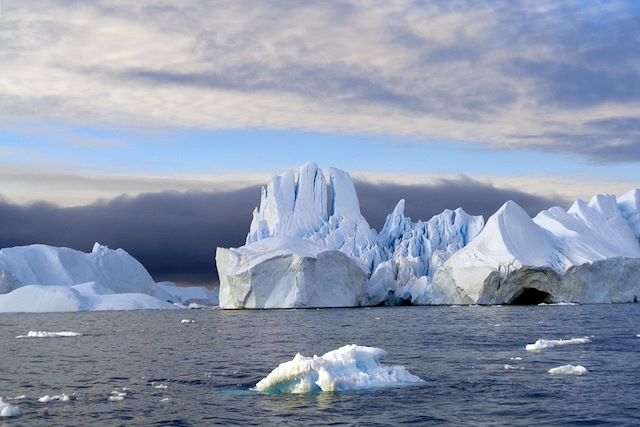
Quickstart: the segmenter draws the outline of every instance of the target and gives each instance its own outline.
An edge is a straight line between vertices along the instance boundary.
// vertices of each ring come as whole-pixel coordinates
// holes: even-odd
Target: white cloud
[[[640,54],[624,45],[625,38],[638,34],[638,18],[623,1],[605,7],[580,3],[559,6],[553,2],[513,2],[496,4],[435,2],[424,5],[410,1],[381,2],[189,1],[108,1],[82,2],[54,0],[28,2],[5,0],[0,25],[0,124],[8,125],[20,120],[49,119],[92,125],[193,127],[212,130],[253,128],[402,135],[494,144],[499,147],[528,147],[581,153],[610,161],[640,160],[637,129],[601,129],[589,124],[602,119],[640,118],[640,79],[636,70]],[[613,143],[623,146],[624,156],[615,154],[619,149]]]

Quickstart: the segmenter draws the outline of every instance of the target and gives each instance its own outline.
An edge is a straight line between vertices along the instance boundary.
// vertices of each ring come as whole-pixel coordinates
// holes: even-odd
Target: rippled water
[[[0,420],[0,425],[107,425],[208,425],[216,423],[255,424],[346,424],[395,425],[403,423],[473,425],[585,424],[640,425],[640,413],[640,305],[610,305],[525,307],[414,307],[318,310],[122,312],[0,315],[0,397],[28,396],[10,403],[19,404],[23,417]],[[401,364],[427,382],[417,387],[317,395],[271,396],[259,394],[249,390],[281,362],[291,359],[297,351],[307,355],[320,354],[350,343],[380,347],[389,351],[388,364]],[[525,345],[541,338],[565,338],[591,336],[592,344],[559,347],[536,353],[524,351]],[[548,374],[547,369],[568,363],[584,365],[590,372],[584,377],[556,377]],[[81,337],[15,339],[31,330],[83,332]],[[76,401],[38,403],[39,396],[76,393]],[[112,391],[130,388],[124,400],[114,403],[107,399]],[[195,324],[180,324],[182,318],[195,319]],[[505,363],[525,370],[504,370]]]

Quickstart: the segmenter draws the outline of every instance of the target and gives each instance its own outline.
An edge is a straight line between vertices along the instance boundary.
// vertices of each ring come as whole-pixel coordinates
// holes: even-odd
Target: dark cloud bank
[[[39,203],[23,206],[0,200],[0,247],[5,247],[41,243],[88,251],[96,241],[114,248],[121,247],[138,259],[151,273],[156,280],[171,280],[183,283],[213,284],[217,282],[214,255],[216,246],[235,247],[243,245],[251,219],[252,210],[259,203],[260,187],[251,187],[240,190],[225,192],[172,192],[150,193],[132,197],[123,196],[81,207],[63,208],[48,203]],[[385,218],[401,197],[407,199],[406,212],[413,220],[429,218],[445,209],[461,206],[469,213],[482,215],[486,218],[508,199],[514,200],[532,215],[553,205],[567,206],[567,201],[556,198],[543,198],[516,191],[500,189],[463,177],[455,180],[444,180],[434,185],[400,185],[356,183],[363,214],[375,229],[380,230]]]

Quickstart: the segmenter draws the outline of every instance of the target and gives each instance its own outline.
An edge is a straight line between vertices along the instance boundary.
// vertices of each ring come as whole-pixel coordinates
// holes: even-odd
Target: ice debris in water
[[[164,384],[160,383],[162,384],[155,385],[154,388],[156,389],[160,389],[164,390],[168,388],[168,386]]]
[[[505,364],[504,367],[505,370],[523,370],[526,368],[522,367],[508,364]]]
[[[59,395],[46,395],[38,399],[38,402],[43,403],[48,403],[54,401],[68,402],[76,399],[76,397],[75,393],[70,395],[65,394],[67,393],[63,393]]]
[[[191,319],[182,319],[180,323],[183,324],[191,324],[195,323],[195,320]]]
[[[336,350],[330,351],[322,356],[306,357],[298,353],[292,360],[281,364],[266,377],[257,383],[255,390],[262,392],[275,393],[294,393],[331,392],[361,389],[389,387],[415,384],[424,382],[421,378],[412,374],[403,366],[386,366],[381,363],[381,359],[387,354],[385,350],[379,348],[353,345],[346,345]]]
[[[587,374],[588,370],[584,367],[580,365],[576,366],[569,364],[550,369],[547,373],[554,375],[564,375],[579,376]]]
[[[16,417],[21,415],[21,411],[17,405],[12,405],[3,401],[1,397],[0,400],[0,417]]]
[[[67,337],[71,337],[82,336],[82,334],[80,333],[69,331],[54,332],[44,331],[29,331],[27,335],[19,335],[14,338],[44,338]]]
[[[542,339],[537,340],[534,344],[526,344],[526,350],[532,352],[536,352],[544,349],[551,348],[558,346],[570,345],[581,344],[587,344],[592,342],[591,340],[585,337],[586,338],[577,338],[552,340]]]
[[[127,396],[127,392],[125,392],[123,387],[122,391],[116,390],[112,391],[108,397],[109,402],[110,401],[122,401]]]

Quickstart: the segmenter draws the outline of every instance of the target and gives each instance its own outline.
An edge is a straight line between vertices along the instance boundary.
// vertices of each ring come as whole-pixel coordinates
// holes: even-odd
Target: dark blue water
[[[640,304],[530,307],[409,307],[358,309],[243,311],[122,312],[0,315],[0,397],[28,396],[10,403],[19,404],[23,417],[0,420],[0,425],[188,425],[232,424],[253,425],[345,424],[390,425],[405,424],[506,425],[560,425],[583,424],[640,425],[640,330]],[[417,387],[316,395],[272,396],[254,393],[249,389],[282,361],[290,360],[297,352],[307,355],[320,354],[350,343],[384,348],[390,353],[386,363],[403,365],[427,382]],[[536,353],[525,352],[524,346],[540,338],[567,338],[592,336],[592,344],[560,347]],[[553,377],[546,372],[549,368],[570,363],[584,365],[590,372],[584,377]],[[30,330],[75,331],[86,335],[74,338],[14,339]],[[76,393],[77,401],[38,403],[38,396]],[[109,402],[110,392],[123,387],[130,389],[122,402]],[[504,370],[504,364],[520,365],[524,370]],[[195,325],[180,324],[182,318],[196,319]],[[522,357],[523,361],[511,361],[510,357]]]

